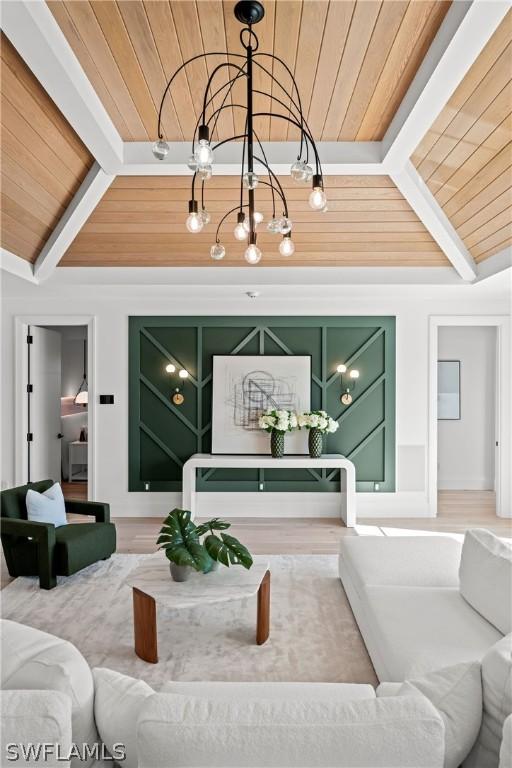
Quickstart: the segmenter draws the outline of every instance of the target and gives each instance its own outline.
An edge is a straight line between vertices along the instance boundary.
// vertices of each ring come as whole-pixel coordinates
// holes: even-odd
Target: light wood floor
[[[232,521],[230,533],[241,540],[254,554],[337,554],[340,537],[347,535],[357,535],[354,529],[347,529],[333,518],[244,518]],[[512,521],[495,517],[495,496],[493,492],[472,492],[454,491],[439,493],[438,517],[434,519],[416,518],[362,518],[357,521],[362,525],[457,533],[463,533],[468,527],[485,527],[501,536],[512,536]],[[155,551],[155,543],[162,521],[158,518],[117,518],[118,552],[145,553]]]
[[[233,521],[230,533],[241,540],[254,554],[337,554],[340,537],[348,535],[357,535],[354,529],[347,529],[335,518],[245,518]],[[494,492],[444,491],[439,493],[438,517],[434,519],[418,518],[360,518],[359,525],[453,533],[463,533],[469,527],[482,527],[490,529],[498,535],[512,537],[512,520],[495,517],[495,496]],[[149,553],[156,550],[155,542],[162,523],[161,518],[116,518],[117,538],[117,551],[121,553]],[[65,497],[70,498],[84,498],[84,488],[77,483],[65,488]],[[1,581],[2,587],[10,580],[2,557]],[[75,516],[74,522],[89,522],[88,518]]]

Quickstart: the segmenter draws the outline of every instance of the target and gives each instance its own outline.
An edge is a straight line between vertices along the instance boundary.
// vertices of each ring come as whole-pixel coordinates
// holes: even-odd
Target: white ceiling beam
[[[381,142],[318,142],[317,147],[321,161],[324,175],[372,175],[384,173],[381,161]],[[191,153],[191,142],[169,142],[170,152],[164,160],[157,160],[152,153],[153,142],[125,142],[124,147],[124,164],[118,171],[118,175],[192,175],[186,163]],[[297,158],[299,143],[295,142],[261,142],[268,162],[276,174],[289,175],[290,166]],[[235,142],[221,146],[215,150],[215,161],[213,170],[215,175],[239,175],[242,156],[242,142]],[[258,173],[265,172],[263,166],[258,163],[254,170]],[[257,148],[254,155],[261,156],[261,150]],[[310,156],[310,164],[314,166],[313,160]]]
[[[392,170],[406,164],[416,148],[440,113],[510,8],[509,0],[474,0],[470,2],[461,0],[453,3],[414,78],[382,141],[383,157],[384,164]]]
[[[4,248],[0,248],[0,269],[35,284],[39,282],[37,278],[35,277],[32,263],[18,256]]]
[[[477,278],[475,282],[480,282],[499,273],[512,268],[512,246],[507,246],[496,254],[478,263],[477,268]],[[508,278],[510,280],[510,274]]]
[[[36,260],[34,267],[34,274],[39,281],[46,280],[51,274],[70,245],[73,241],[112,182],[115,177],[105,173],[96,161],[88,173]]]
[[[109,173],[115,173],[123,158],[123,142],[98,96],[84,72],[74,53],[44,0],[14,0],[2,4],[1,28],[98,163]]]
[[[468,281],[474,281],[477,273],[474,260],[460,237],[437,201],[411,162],[409,160],[402,170],[390,173],[391,178],[411,207],[443,251],[463,280]]]

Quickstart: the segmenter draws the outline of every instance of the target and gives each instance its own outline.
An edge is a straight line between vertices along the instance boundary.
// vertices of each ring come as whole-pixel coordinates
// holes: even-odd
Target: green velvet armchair
[[[28,521],[26,507],[26,495],[29,488],[41,493],[53,485],[53,480],[44,480],[0,492],[1,512],[1,541],[10,576],[39,576],[40,588],[51,589],[56,586],[56,575],[68,576],[102,559],[108,559],[116,548],[116,526],[110,522],[110,510],[108,504],[86,501],[65,501],[66,513],[94,516],[96,522],[84,523],[71,523],[57,528],[52,524]]]

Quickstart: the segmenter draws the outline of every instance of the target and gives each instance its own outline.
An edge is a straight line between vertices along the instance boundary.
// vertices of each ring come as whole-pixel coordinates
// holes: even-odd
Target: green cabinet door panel
[[[350,317],[184,317],[129,317],[129,491],[144,491],[149,483],[149,491],[181,491],[182,464],[195,452],[211,453],[212,363],[214,355],[310,355],[312,363],[311,404],[313,409],[325,409],[340,423],[340,429],[326,438],[325,452],[344,454],[356,464],[357,491],[373,491],[376,482],[381,492],[395,491],[395,318],[378,316]],[[340,472],[325,470],[291,471],[277,468],[270,470],[203,470],[199,472],[198,491],[338,491]],[[352,403],[346,407],[340,402],[341,384],[336,368],[340,362],[360,371]],[[166,373],[165,368],[168,363],[187,370],[190,378],[179,382],[186,400],[180,407],[170,400],[179,379]]]

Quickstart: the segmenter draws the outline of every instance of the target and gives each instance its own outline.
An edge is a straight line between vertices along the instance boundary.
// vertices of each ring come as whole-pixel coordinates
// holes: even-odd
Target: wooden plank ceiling
[[[294,72],[311,130],[317,140],[381,140],[451,3],[443,0],[343,0],[277,0],[266,0],[264,19],[255,29],[260,39],[260,52],[278,54]],[[233,16],[234,2],[215,0],[182,1],[152,0],[51,0],[47,3],[124,141],[156,139],[157,112],[166,81],[186,58],[204,51],[242,52],[239,39],[240,25]],[[164,133],[169,140],[191,140],[202,101],[207,72],[226,57],[218,56],[196,62],[177,78],[163,114]],[[288,102],[290,79],[277,62],[272,68],[285,90],[272,83],[268,74],[256,68],[254,86]],[[255,124],[260,139],[277,141],[295,138],[295,130],[279,119],[259,118]],[[241,131],[245,114],[239,109],[225,109],[219,118],[218,133],[225,137]],[[243,86],[238,82],[232,90],[232,103],[245,103]],[[255,111],[269,111],[269,98],[256,95]],[[272,70],[270,59],[260,58],[260,63]]]
[[[65,210],[93,162],[90,154],[7,39],[1,35],[1,140],[2,150],[1,173],[1,246],[26,260],[33,262]]]
[[[412,160],[423,178],[477,262],[487,259],[512,243],[512,11],[510,11],[496,31],[414,153]]]
[[[267,232],[264,224],[259,226],[258,243],[263,252],[262,266],[447,266],[449,262],[390,179],[385,176],[332,176],[325,179],[330,208],[325,213],[312,211],[308,203],[309,188],[286,177],[280,179],[287,196],[296,250],[292,257],[281,257],[277,248],[282,237]],[[213,177],[205,186],[206,207],[212,217],[210,224],[199,234],[189,234],[185,227],[190,195],[190,177],[165,177],[119,176],[113,183],[63,258],[61,266],[211,266],[210,247],[215,241],[217,222],[237,202],[240,180],[235,176]],[[221,228],[220,238],[227,250],[225,260],[216,263],[232,266],[245,266],[243,255],[246,246],[232,236],[237,217],[234,212]],[[261,187],[256,190],[258,206],[268,222],[272,211],[270,191]]]

